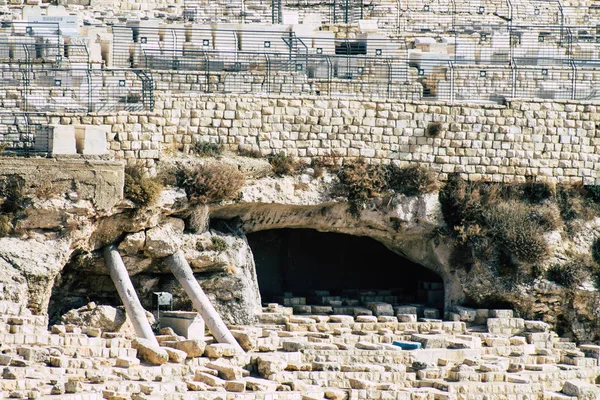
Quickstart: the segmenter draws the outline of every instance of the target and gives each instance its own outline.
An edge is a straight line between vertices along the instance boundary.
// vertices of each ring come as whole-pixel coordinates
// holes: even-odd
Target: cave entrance
[[[296,313],[311,312],[304,305],[341,307],[331,312],[346,313],[354,307],[363,307],[372,302],[390,303],[393,307],[407,304],[444,309],[444,287],[442,278],[436,273],[393,252],[374,239],[337,233],[325,233],[309,229],[277,229],[254,232],[246,235],[254,256],[258,282],[263,303],[275,302],[289,306],[295,306]]]

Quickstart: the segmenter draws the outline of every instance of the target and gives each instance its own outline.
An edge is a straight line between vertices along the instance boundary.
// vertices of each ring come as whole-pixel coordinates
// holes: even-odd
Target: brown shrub
[[[222,154],[223,150],[223,145],[215,143],[203,142],[204,141],[199,141],[195,143],[193,149],[194,153],[201,157],[216,157]]]
[[[193,168],[179,168],[175,173],[177,186],[184,189],[189,200],[202,203],[214,203],[222,201],[234,199],[238,196],[240,190],[244,183],[244,176],[239,170],[232,165],[212,163],[197,166]]]
[[[520,262],[531,263],[539,262],[549,255],[549,248],[543,236],[543,229],[531,217],[531,207],[515,201],[510,201],[500,204],[496,207],[491,209],[486,212],[486,224],[491,233],[501,246],[505,253],[509,254],[516,260]]]
[[[12,232],[13,228],[13,227],[10,216],[8,215],[0,215],[0,238],[8,236]]]
[[[243,156],[241,157],[257,158],[261,158],[263,157],[261,151],[258,149],[249,149],[241,147],[238,147],[238,155]]]
[[[0,183],[0,200],[2,200],[0,207],[0,211],[9,214],[17,213],[25,208],[25,203],[26,199],[25,192],[25,182],[23,178],[17,175],[11,175],[6,177],[4,181]]]
[[[591,277],[590,269],[585,259],[580,257],[576,257],[561,265],[554,265],[548,269],[546,275],[548,279],[568,288],[572,289],[576,288]]]
[[[399,167],[394,164],[387,165],[387,187],[396,192],[409,196],[413,196],[436,191],[439,187],[436,177],[426,168],[416,165],[405,167]]]
[[[297,170],[298,166],[297,162],[292,157],[285,154],[282,152],[269,156],[269,162],[272,167],[273,173],[280,176],[288,175],[292,174]]]
[[[386,176],[385,171],[378,165],[374,165],[366,164],[362,158],[355,161],[350,161],[345,163],[338,171],[337,176],[350,203],[350,210],[353,215],[359,215],[361,210],[366,204],[369,199],[379,197],[387,185]]]
[[[163,187],[158,178],[154,178],[148,177],[143,168],[139,167],[129,167],[125,169],[124,196],[133,202],[139,207],[144,208],[155,202],[163,188]]]

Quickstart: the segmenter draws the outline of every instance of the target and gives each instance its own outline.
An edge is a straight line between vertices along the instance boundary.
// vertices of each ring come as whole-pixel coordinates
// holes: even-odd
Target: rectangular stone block
[[[73,154],[77,153],[76,141],[75,136],[75,127],[71,125],[56,125],[51,127],[52,129],[51,133],[50,146],[50,150],[51,154],[62,155]]]
[[[108,153],[106,136],[110,129],[110,128],[106,126],[84,125],[75,126],[75,135],[77,152],[84,155],[102,155]]]
[[[204,339],[205,328],[205,324],[203,320],[197,312],[173,311],[163,311],[160,317],[160,328],[170,327],[179,335],[186,337],[188,339]]]

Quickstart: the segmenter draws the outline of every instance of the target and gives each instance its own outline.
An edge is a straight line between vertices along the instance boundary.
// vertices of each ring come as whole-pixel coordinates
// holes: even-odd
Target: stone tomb
[[[197,312],[175,311],[163,311],[160,317],[160,327],[162,328],[171,327],[176,334],[186,337],[186,339],[204,339],[205,333],[205,323],[204,321]]]

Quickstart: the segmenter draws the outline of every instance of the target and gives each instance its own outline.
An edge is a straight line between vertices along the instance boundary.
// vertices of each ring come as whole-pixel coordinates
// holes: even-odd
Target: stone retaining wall
[[[600,184],[600,113],[596,113],[600,106],[584,102],[510,101],[506,105],[484,104],[455,104],[393,100],[352,99],[291,95],[189,95],[157,96],[154,113],[120,113],[116,115],[56,116],[49,118],[54,124],[112,124],[112,132],[108,137],[110,149],[117,159],[128,159],[129,164],[143,159],[151,170],[162,153],[181,150],[187,153],[198,140],[221,143],[229,149],[259,150],[263,155],[282,152],[309,162],[314,157],[336,154],[342,158],[362,157],[373,163],[420,163],[438,172],[443,180],[450,173],[457,172],[472,180],[503,181],[524,180],[526,176],[557,182],[582,182],[586,184]],[[441,130],[435,138],[426,134],[428,126],[434,122],[441,123]]]

